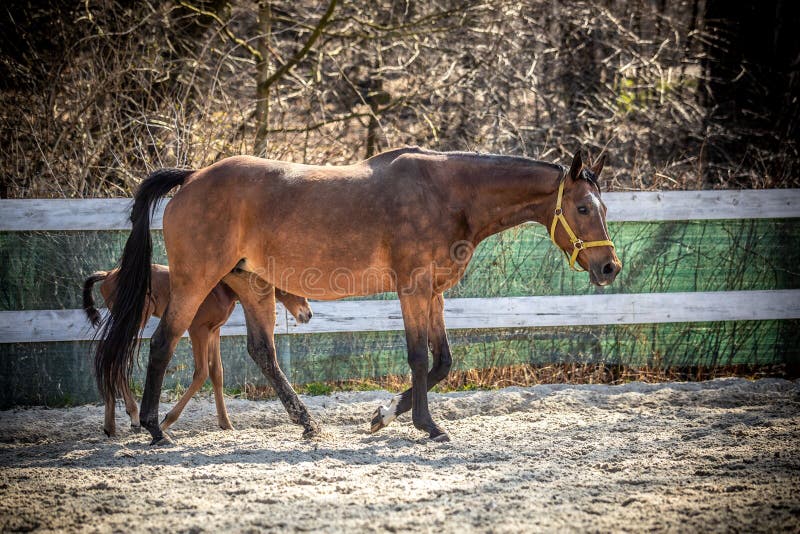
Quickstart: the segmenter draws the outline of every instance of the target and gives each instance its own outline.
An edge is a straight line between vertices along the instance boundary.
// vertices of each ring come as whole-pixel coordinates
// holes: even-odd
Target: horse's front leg
[[[428,332],[428,342],[433,358],[433,364],[427,376],[427,385],[428,392],[449,374],[452,364],[452,358],[444,322],[444,300],[441,292],[432,296],[429,315]],[[412,400],[413,388],[409,388],[402,393],[394,396],[388,406],[379,406],[373,415],[371,423],[371,432],[375,432],[385,427],[400,415],[412,409]]]
[[[430,286],[419,282],[406,294],[401,290],[399,294],[405,329],[408,353],[408,361],[412,374],[411,405],[413,425],[418,429],[429,433],[430,438],[436,441],[449,441],[449,437],[433,420],[430,413],[428,403],[428,331],[432,293]]]

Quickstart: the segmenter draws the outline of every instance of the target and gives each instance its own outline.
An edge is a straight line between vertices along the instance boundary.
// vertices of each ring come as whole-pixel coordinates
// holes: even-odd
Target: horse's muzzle
[[[615,279],[617,275],[622,269],[622,263],[616,258],[609,261],[595,264],[590,267],[589,274],[591,283],[598,286],[605,286],[611,284]]]

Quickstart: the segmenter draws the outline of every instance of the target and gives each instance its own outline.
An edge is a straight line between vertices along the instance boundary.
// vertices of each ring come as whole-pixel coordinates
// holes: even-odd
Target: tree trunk
[[[272,22],[270,0],[260,0],[258,8],[258,16],[257,25],[259,36],[257,42],[257,47],[262,59],[256,64],[256,109],[255,113],[256,127],[254,150],[256,156],[265,156],[267,147],[269,120],[269,99],[270,87],[265,83],[270,77],[271,63],[269,59],[269,43],[271,36],[271,28]]]

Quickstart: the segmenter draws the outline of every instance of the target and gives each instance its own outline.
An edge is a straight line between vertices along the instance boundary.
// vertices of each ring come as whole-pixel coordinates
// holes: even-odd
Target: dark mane
[[[463,158],[473,161],[477,160],[489,163],[512,165],[530,165],[547,166],[559,170],[562,174],[568,172],[568,167],[558,164],[523,156],[463,151],[439,151],[421,148],[417,146],[408,146],[382,152],[371,157],[366,161],[380,161],[387,160],[391,161],[404,154],[410,153],[443,156],[450,158]],[[598,186],[596,178],[588,168],[584,167],[583,171],[579,177],[593,184]]]
[[[443,152],[442,154],[452,157],[461,157],[482,160],[495,163],[518,165],[544,165],[560,169],[564,168],[560,165],[549,162],[535,159],[526,156],[504,155],[489,153],[455,151],[453,152]]]
[[[570,170],[567,166],[531,158],[526,156],[506,155],[476,152],[458,151],[438,151],[421,148],[417,146],[407,146],[382,152],[371,157],[366,161],[375,162],[392,161],[401,155],[411,153],[444,156],[448,158],[461,158],[488,163],[511,165],[530,165],[545,166],[559,170],[563,176]],[[600,191],[599,183],[596,176],[588,166],[584,166],[577,178],[582,179],[594,186]]]
[[[434,152],[415,146],[400,147],[402,148],[391,149],[374,155],[366,160],[369,163],[389,163],[393,161],[398,157],[405,154],[414,153],[432,153]]]

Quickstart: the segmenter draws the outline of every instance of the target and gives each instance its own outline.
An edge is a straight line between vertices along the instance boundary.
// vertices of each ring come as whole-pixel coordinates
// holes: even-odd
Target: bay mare
[[[344,166],[313,166],[242,156],[231,157],[199,170],[164,169],[154,172],[138,187],[131,216],[133,227],[120,261],[119,284],[115,305],[103,329],[94,360],[100,390],[111,392],[130,373],[139,325],[149,284],[151,253],[150,218],[158,200],[175,187],[182,186],[164,211],[163,232],[170,268],[171,300],[152,338],[140,414],[141,424],[151,433],[154,445],[165,439],[158,423],[158,402],[165,370],[182,333],[189,327],[198,308],[214,286],[223,280],[239,297],[246,316],[249,353],[271,383],[293,422],[304,427],[304,436],[315,436],[320,430],[278,366],[273,337],[275,318],[275,286],[300,296],[326,300],[391,291],[399,293],[413,387],[377,409],[372,421],[373,432],[411,408],[414,426],[436,440],[448,440],[447,434],[432,420],[426,392],[447,375],[452,362],[444,322],[444,292],[460,280],[477,245],[487,237],[529,220],[550,227],[555,216],[559,185],[563,183],[562,217],[581,242],[609,241],[605,213],[597,180],[604,161],[586,168],[577,152],[569,169],[528,158],[455,152],[443,153],[412,147],[388,151],[356,164]],[[612,245],[580,249],[576,259],[595,285],[611,284],[622,267]],[[564,223],[553,227],[553,240],[569,255],[578,247]],[[429,369],[428,348],[434,360]]]

